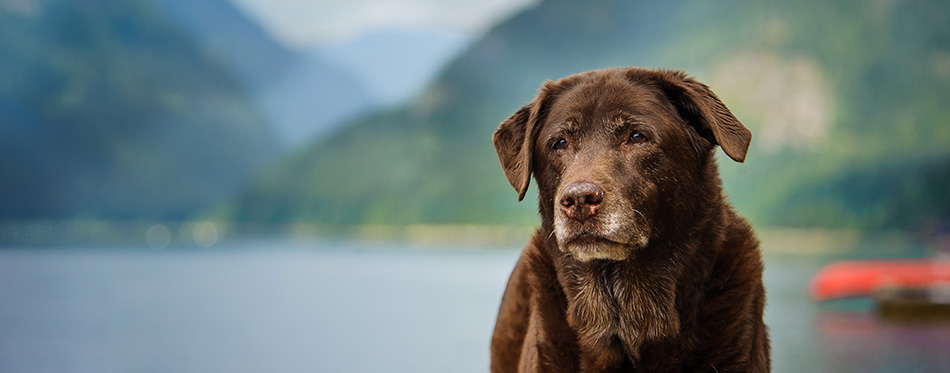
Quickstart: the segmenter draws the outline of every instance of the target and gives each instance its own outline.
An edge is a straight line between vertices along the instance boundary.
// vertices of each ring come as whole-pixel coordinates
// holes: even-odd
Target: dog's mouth
[[[620,244],[622,243],[610,239],[603,235],[596,234],[591,232],[580,232],[566,239],[563,243],[567,245],[586,245],[609,244]]]
[[[624,260],[634,251],[638,248],[644,246],[645,242],[628,243],[602,235],[589,232],[581,232],[562,239],[558,238],[560,249],[574,256],[578,260],[584,262],[595,259],[603,259],[619,261]]]

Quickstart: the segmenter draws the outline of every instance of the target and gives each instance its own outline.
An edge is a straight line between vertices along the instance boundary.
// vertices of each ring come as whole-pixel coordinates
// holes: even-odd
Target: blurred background
[[[533,191],[521,204],[500,170],[490,138],[498,123],[532,98],[543,81],[603,67],[634,66],[680,69],[709,85],[755,136],[744,165],[720,157],[720,171],[729,199],[758,229],[766,259],[767,311],[775,371],[946,371],[950,366],[950,323],[924,324],[882,320],[868,297],[815,304],[808,296],[809,279],[825,264],[839,259],[940,257],[950,250],[950,12],[946,1],[741,1],[395,0],[141,0],[0,0],[0,372],[194,371],[404,371],[408,372],[487,371],[489,338],[504,285],[520,249],[538,223]]]

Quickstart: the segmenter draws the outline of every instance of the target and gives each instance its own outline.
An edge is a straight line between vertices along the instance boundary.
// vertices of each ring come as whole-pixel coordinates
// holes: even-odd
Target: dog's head
[[[539,200],[542,223],[551,227],[560,249],[583,261],[594,259],[624,260],[636,250],[647,246],[652,240],[687,232],[671,232],[697,218],[709,204],[703,201],[720,201],[721,189],[713,155],[717,144],[735,161],[744,161],[752,133],[740,123],[708,87],[678,72],[627,68],[599,70],[573,75],[555,82],[546,82],[535,99],[505,120],[494,134],[494,145],[507,178],[523,200],[532,172],[539,186]]]

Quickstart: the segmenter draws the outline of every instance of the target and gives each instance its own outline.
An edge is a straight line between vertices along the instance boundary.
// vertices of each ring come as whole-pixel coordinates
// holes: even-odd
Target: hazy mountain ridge
[[[453,57],[470,41],[468,36],[446,30],[431,28],[416,28],[392,27],[371,30],[350,40],[319,46],[311,54],[347,72],[358,79],[371,92],[373,97],[383,106],[402,104],[418,95],[445,64],[447,60]]]
[[[378,104],[368,89],[356,76],[328,62],[325,58],[302,51],[293,50],[281,44],[228,0],[154,0],[172,21],[198,42],[200,47],[223,62],[242,82],[267,121],[275,127],[281,141],[286,145],[297,145],[333,130],[349,117]]]

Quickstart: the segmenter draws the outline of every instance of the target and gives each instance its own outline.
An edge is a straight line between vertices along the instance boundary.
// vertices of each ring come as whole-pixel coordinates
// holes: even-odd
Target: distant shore
[[[29,221],[0,221],[0,249],[40,247],[137,247],[156,249],[179,247],[212,247],[226,241],[265,239],[290,239],[319,242],[325,240],[350,240],[406,243],[417,248],[460,247],[505,248],[516,249],[522,247],[534,232],[536,226],[502,226],[458,224],[368,225],[332,225],[300,222],[276,225],[237,224],[213,220],[176,222],[145,221],[61,220],[33,220]],[[834,253],[854,253],[859,255],[863,252],[905,254],[909,252],[925,255],[929,252],[947,248],[948,237],[927,237],[911,232],[896,231],[872,232],[844,229],[772,227],[760,227],[756,229],[763,251],[767,253],[811,255]]]

